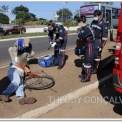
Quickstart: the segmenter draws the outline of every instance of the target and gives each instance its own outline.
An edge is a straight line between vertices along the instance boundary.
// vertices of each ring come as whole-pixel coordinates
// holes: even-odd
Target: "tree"
[[[22,5],[18,6],[13,9],[13,13],[16,15],[20,12],[25,12],[25,13],[29,12],[29,9],[26,7]]]
[[[8,12],[9,7],[4,5],[3,4],[0,8],[0,13],[4,13]]]
[[[37,20],[36,15],[32,13],[28,13],[30,17],[31,21],[36,21]]]
[[[13,21],[12,19],[11,24],[15,24],[16,23],[14,19]]]
[[[79,9],[75,11],[77,12],[74,13],[74,19],[76,20],[79,16],[80,9],[79,11]]]
[[[46,20],[48,19],[40,18],[38,19],[41,20]]]
[[[59,15],[58,20],[61,21],[66,21],[71,19],[73,14],[72,13],[68,8],[62,8],[64,9],[59,9],[61,10],[57,11],[57,15]]]
[[[2,13],[0,13],[0,23],[3,24],[9,24],[9,17],[6,15]]]
[[[21,5],[16,7],[13,9],[13,14],[17,15],[16,16],[16,20],[17,24],[23,24],[28,21],[36,21],[37,19],[35,14],[31,13],[29,13],[29,9],[26,7]]]

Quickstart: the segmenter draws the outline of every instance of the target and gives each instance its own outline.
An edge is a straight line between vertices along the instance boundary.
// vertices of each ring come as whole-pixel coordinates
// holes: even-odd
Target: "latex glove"
[[[102,47],[98,47],[98,52],[101,53],[103,48]]]
[[[55,47],[56,43],[55,41],[51,46],[51,47]]]
[[[50,43],[51,46],[53,43],[53,41],[48,42]]]

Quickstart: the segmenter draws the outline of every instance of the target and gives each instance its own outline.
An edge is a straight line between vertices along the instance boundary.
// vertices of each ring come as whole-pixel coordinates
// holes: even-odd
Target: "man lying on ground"
[[[7,88],[2,92],[2,95],[0,95],[0,100],[6,102],[10,101],[9,100],[9,97],[14,93],[16,93],[16,97],[19,101],[19,103],[23,105],[24,104],[32,104],[36,102],[36,99],[34,98],[27,98],[25,97],[24,88],[24,75],[27,75],[30,71],[31,73],[30,68],[29,70],[26,66],[27,60],[28,59],[24,57],[26,56],[20,55],[18,58],[17,62],[13,64],[15,65],[11,66],[8,72],[8,77],[11,82]]]

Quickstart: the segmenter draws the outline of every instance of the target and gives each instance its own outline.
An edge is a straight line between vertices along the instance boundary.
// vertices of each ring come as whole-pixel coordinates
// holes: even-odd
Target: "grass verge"
[[[10,35],[0,36],[0,39],[8,39],[15,38],[26,37],[39,36],[43,36],[49,34],[46,32],[39,32],[41,33],[37,32],[39,33],[30,33],[20,34],[22,35],[18,34],[14,34]],[[76,33],[76,31],[69,31],[68,33],[70,34],[71,33]]]

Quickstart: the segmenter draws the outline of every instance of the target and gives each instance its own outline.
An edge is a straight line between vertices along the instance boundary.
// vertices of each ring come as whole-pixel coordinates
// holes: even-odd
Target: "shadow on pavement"
[[[108,52],[112,52],[110,53],[114,54],[115,50],[116,49],[108,49]]]
[[[78,59],[74,60],[75,66],[78,67],[82,67],[83,59],[84,56],[82,56],[81,59]]]
[[[4,78],[0,80],[0,94],[7,88],[10,83],[10,82],[7,76],[5,77]]]
[[[118,114],[122,115],[122,94],[117,92],[117,90],[116,92],[113,85],[113,81],[112,76],[111,78],[107,80],[107,82],[103,85],[99,87],[99,90],[101,95],[106,102],[110,104],[113,104],[114,106],[113,110],[110,111],[113,111]],[[112,74],[114,65],[114,60],[111,61],[111,62],[106,65],[108,66],[106,66],[98,72],[97,76],[100,83],[101,81],[100,79],[104,78],[109,75]],[[102,61],[101,66],[103,62],[108,62],[108,59],[109,61],[111,57],[109,57]]]
[[[68,59],[68,55],[65,55],[64,63],[64,67],[65,66]]]
[[[38,59],[34,58],[35,59],[30,59],[29,62],[29,64],[38,64]]]

